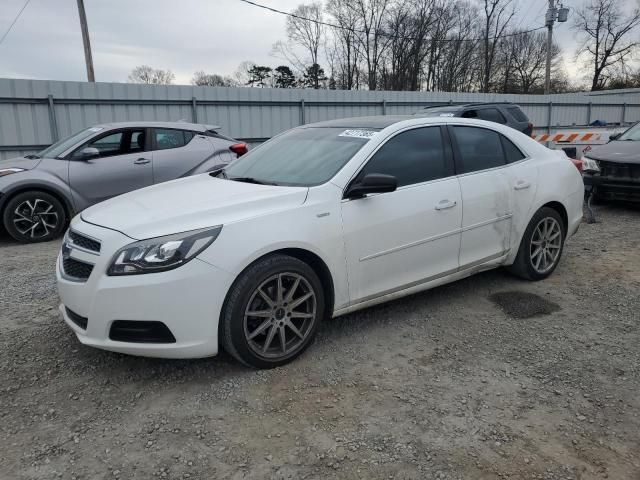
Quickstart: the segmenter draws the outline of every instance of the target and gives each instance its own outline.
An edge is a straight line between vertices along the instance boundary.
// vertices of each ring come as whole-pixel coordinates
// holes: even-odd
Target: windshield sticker
[[[344,137],[350,137],[367,139],[367,140],[372,138],[377,132],[376,131],[362,130],[346,130],[340,134],[339,135],[339,136]]]
[[[87,129],[91,132],[98,132],[104,129],[102,128],[104,127],[94,127]]]

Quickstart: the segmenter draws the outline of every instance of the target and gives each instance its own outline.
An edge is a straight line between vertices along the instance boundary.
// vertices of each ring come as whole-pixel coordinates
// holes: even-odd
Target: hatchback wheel
[[[23,243],[30,243],[48,241],[62,235],[67,219],[65,209],[59,200],[48,193],[36,191],[27,191],[19,194],[9,200],[6,205],[3,214],[3,221],[6,231],[17,241]]]
[[[313,270],[305,263],[295,258],[284,255],[274,255],[258,261],[242,273],[230,290],[222,312],[220,328],[221,339],[224,349],[244,364],[259,368],[270,368],[285,364],[297,357],[307,348],[314,338],[319,322],[324,316],[324,294],[321,282]]]
[[[541,280],[548,277],[554,271],[558,264],[563,250],[564,241],[566,234],[563,220],[556,210],[544,206],[532,218],[523,236],[516,260],[509,269],[517,275],[530,280]]]

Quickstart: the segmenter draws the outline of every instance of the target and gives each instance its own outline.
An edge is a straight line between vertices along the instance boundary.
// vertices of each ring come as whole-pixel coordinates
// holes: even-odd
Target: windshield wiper
[[[41,157],[37,155],[33,154],[29,154],[31,155],[25,155],[24,158],[29,159],[40,159]]]
[[[235,181],[247,183],[250,183],[262,185],[277,185],[277,183],[263,181],[252,177],[230,177],[225,174],[225,177],[230,180]]]

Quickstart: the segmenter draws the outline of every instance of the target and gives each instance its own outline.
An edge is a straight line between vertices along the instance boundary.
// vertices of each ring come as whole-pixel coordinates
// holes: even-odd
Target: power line
[[[32,0],[26,0],[24,4],[8,28],[0,39],[0,44],[2,44],[5,39],[27,6],[30,2]]]
[[[305,17],[293,13],[287,12],[268,6],[257,3],[251,0],[238,0],[247,4],[256,7],[275,13],[329,27],[339,29],[346,30],[355,33],[362,33],[366,34],[371,33],[361,29],[357,29]],[[375,32],[381,36],[394,39],[419,40],[425,40],[443,42],[458,42],[462,41],[471,42],[477,42],[487,40],[483,37],[467,39],[456,39],[452,38],[434,39],[421,39],[416,37],[397,35],[378,30]],[[547,28],[544,26],[534,28],[506,34],[499,37],[489,37],[488,40],[495,40],[501,38],[509,37],[541,30]]]

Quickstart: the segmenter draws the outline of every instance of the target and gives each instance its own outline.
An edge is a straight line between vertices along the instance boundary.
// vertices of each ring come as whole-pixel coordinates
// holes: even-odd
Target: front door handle
[[[446,200],[442,200],[436,204],[435,209],[438,210],[443,210],[455,207],[457,204],[457,202],[448,200],[444,199]]]
[[[521,190],[529,188],[531,185],[531,183],[523,180],[519,180],[514,187],[515,190]]]
[[[137,158],[133,163],[137,165],[141,165],[150,163],[151,160],[146,158]]]

